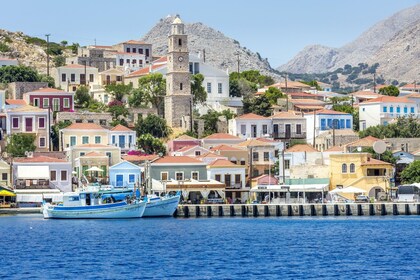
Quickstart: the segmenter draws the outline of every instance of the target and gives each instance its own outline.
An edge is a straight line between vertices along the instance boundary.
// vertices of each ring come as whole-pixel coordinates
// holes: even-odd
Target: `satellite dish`
[[[384,141],[380,140],[379,140],[375,142],[374,142],[373,146],[373,150],[378,154],[381,154],[385,152],[386,150],[386,143]]]

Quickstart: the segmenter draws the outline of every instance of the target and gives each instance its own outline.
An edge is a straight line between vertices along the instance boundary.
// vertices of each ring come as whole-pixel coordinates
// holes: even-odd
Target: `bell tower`
[[[191,121],[192,100],[190,79],[189,62],[188,41],[184,29],[184,25],[178,15],[177,15],[171,26],[171,31],[168,37],[168,46],[166,84],[165,109],[165,118],[168,124],[173,127],[181,127],[186,129],[190,129]]]

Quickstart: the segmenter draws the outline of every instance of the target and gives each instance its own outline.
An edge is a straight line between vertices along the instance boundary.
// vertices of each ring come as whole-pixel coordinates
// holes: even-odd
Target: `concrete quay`
[[[217,205],[213,204],[201,205],[179,205],[173,217],[183,218],[206,217],[275,217],[286,216],[290,217],[295,216],[373,216],[396,215],[420,215],[420,203],[354,203],[348,204],[344,203],[312,204],[229,204],[221,204]]]

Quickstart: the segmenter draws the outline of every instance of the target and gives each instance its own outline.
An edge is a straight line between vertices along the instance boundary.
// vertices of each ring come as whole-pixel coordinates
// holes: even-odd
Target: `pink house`
[[[50,108],[54,112],[65,112],[74,110],[74,93],[67,92],[65,91],[52,88],[42,88],[35,91],[29,92],[23,94],[23,98],[27,103],[39,108],[46,109]]]
[[[200,140],[193,137],[187,136],[189,135],[182,135],[177,138],[169,141],[168,140],[167,146],[168,144],[168,149],[169,153],[177,151],[182,148],[189,146],[200,146],[201,142]]]

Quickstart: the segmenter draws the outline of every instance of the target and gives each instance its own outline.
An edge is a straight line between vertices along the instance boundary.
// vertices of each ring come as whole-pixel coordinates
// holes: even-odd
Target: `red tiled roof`
[[[123,42],[123,44],[145,44],[150,45],[150,43],[147,43],[143,41],[132,40],[128,40],[128,41]]]
[[[255,139],[249,139],[251,140],[247,140],[236,145],[239,147],[257,146],[272,146],[271,143],[268,142]]]
[[[317,150],[310,145],[308,144],[297,144],[293,146],[286,150],[286,152],[318,152],[318,150]]]
[[[342,112],[331,110],[325,109],[321,109],[323,110],[319,110],[314,113],[318,115],[323,114],[327,114],[332,115],[330,114],[339,115],[351,115],[348,113]]]
[[[368,158],[368,162],[367,160],[364,164],[363,162],[362,165],[390,165],[392,164],[384,161],[383,161],[372,158]]]
[[[118,124],[118,125],[112,128],[111,131],[127,131],[131,132],[134,131],[120,124]]]
[[[133,77],[146,75],[148,74],[154,70],[158,69],[164,66],[166,66],[166,64],[162,65],[163,64],[152,64],[150,68],[150,65],[142,68],[129,74],[127,77]],[[151,69],[152,71],[150,71]]]
[[[238,117],[235,119],[247,119],[251,120],[260,119],[266,120],[268,118],[252,113],[247,113],[249,114],[245,114]]]
[[[236,136],[230,134],[224,133],[214,133],[202,139],[211,140],[222,140],[226,139],[235,140],[240,140],[240,138]]]
[[[62,68],[85,68],[85,65],[75,64],[68,64],[66,65],[60,67]],[[86,68],[96,68],[91,66],[90,66],[86,66]]]
[[[228,160],[224,159],[218,159],[216,160],[207,166],[216,167],[235,167],[239,166],[235,164]]]
[[[405,97],[402,97],[388,96],[383,95],[377,98],[365,101],[362,103],[360,104],[371,103],[377,103],[375,102],[382,103],[415,103],[415,101],[409,100],[409,99]]]
[[[40,88],[40,89],[33,91],[30,92],[32,93],[67,93],[67,92],[53,88]]]
[[[163,164],[176,164],[178,163],[193,164],[200,163],[200,164],[204,163],[194,158],[186,156],[166,156],[161,158],[160,158],[152,163]]]
[[[199,139],[183,134],[185,135],[182,135],[173,140],[173,141],[182,140],[197,140]]]
[[[189,150],[195,147],[199,147],[199,145],[188,145],[186,146],[185,146],[177,150],[176,152],[184,152]]]
[[[210,149],[212,151],[243,151],[242,149],[236,148],[228,145],[222,144],[220,145],[218,145]]]
[[[99,125],[94,123],[74,123],[69,126],[63,129],[72,130],[106,130],[106,129]]]
[[[292,118],[294,119],[296,118],[301,119],[303,118],[301,114],[297,114],[292,111],[283,111],[285,112],[280,112],[275,114],[269,117],[272,119],[276,118],[283,119],[288,119]]]
[[[123,158],[121,159],[132,162],[133,161],[144,161],[148,160],[150,161],[155,159],[158,158],[158,155],[125,155],[121,157]]]
[[[26,101],[21,99],[5,99],[5,103],[9,105],[27,105]]]
[[[13,158],[14,163],[15,162],[30,163],[34,163],[51,162],[67,162],[66,160],[62,159],[55,158],[51,157],[43,156],[36,156],[32,157],[21,157]]]
[[[374,142],[381,140],[375,137],[371,136],[368,136],[366,137],[353,142],[346,144],[346,146],[357,146],[366,147],[373,146]]]

